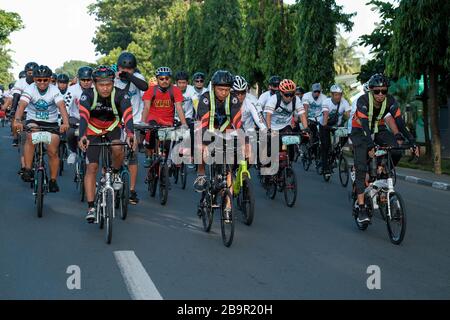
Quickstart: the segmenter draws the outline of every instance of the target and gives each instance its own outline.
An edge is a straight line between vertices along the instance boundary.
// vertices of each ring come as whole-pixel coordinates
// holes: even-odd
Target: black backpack
[[[277,103],[275,109],[276,111],[279,107],[280,108],[286,111],[286,112],[290,112],[292,114],[295,112],[296,108],[296,102],[297,98],[296,95],[292,101],[293,107],[292,112],[291,112],[286,109],[282,107],[281,106],[282,98],[280,92],[278,92],[276,93],[277,99]]]

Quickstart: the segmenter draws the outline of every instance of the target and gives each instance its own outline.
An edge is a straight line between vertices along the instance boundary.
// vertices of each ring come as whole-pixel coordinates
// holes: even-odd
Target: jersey
[[[194,94],[192,98],[192,100],[194,111],[194,118],[196,117],[195,114],[197,112],[197,108],[199,103],[200,98],[204,93],[208,91],[208,89],[207,88],[203,88],[200,90],[194,87],[193,86],[194,90]]]
[[[115,123],[117,119],[114,113],[114,109],[112,104],[111,97],[104,98],[98,95],[96,106],[93,106],[95,96],[93,88],[84,91],[80,99],[80,103],[79,107],[80,111],[80,137],[86,135],[98,135],[103,134],[109,131],[108,129]],[[130,98],[125,91],[117,90],[115,93],[114,102],[117,112],[118,118],[123,120],[127,134],[133,136],[134,132],[131,101]],[[101,133],[97,133],[88,126],[90,125],[101,131]]]
[[[64,100],[69,116],[75,118],[80,119],[79,108],[79,104],[81,96],[84,90],[80,85],[79,83],[78,83],[70,87],[69,88],[64,96]]]
[[[26,88],[23,92],[21,96],[20,100],[28,103],[26,120],[32,120],[45,122],[52,123],[58,123],[58,114],[59,114],[57,105],[59,102],[63,102],[63,98],[56,86],[49,86],[45,92],[40,92],[38,88],[34,82]]]
[[[271,130],[281,130],[290,125],[292,121],[295,112],[298,116],[306,112],[299,98],[295,96],[291,102],[287,104],[281,99],[279,107],[278,105],[277,107],[279,99],[277,94],[271,97],[268,101],[264,109],[264,112],[272,115],[271,120]],[[294,104],[294,98],[295,100],[295,107]]]
[[[175,108],[175,103],[183,103],[183,96],[180,89],[178,87],[172,86],[166,92],[162,92],[158,86],[151,86],[146,92],[143,97],[143,101],[150,101],[151,103],[149,111],[148,119],[142,119],[145,121],[156,121],[158,124],[172,126],[174,122]],[[156,93],[154,96],[154,91]]]
[[[193,100],[198,97],[197,96],[196,92],[193,86],[189,85],[188,85],[184,93],[182,93],[183,95],[183,108],[184,114],[186,119],[192,119],[194,115],[194,107]],[[180,120],[177,113],[176,113],[175,118],[178,120]]]
[[[135,124],[141,122],[141,117],[143,109],[144,104],[142,98],[142,92],[136,86],[136,85],[131,82],[126,82],[116,78],[114,83],[115,87],[121,90],[129,89],[127,93],[130,98],[133,111],[133,120]],[[145,77],[141,74],[136,71],[133,76],[142,80],[145,81]]]
[[[261,95],[258,100],[258,102],[262,109],[263,112],[268,100],[274,95],[270,90],[261,94]]]
[[[246,97],[242,105],[242,126],[245,131],[251,131],[255,129],[255,124],[261,130],[265,129],[267,128],[265,120],[261,112],[261,108],[259,104],[258,99],[254,96],[248,93],[247,93]]]
[[[351,107],[347,100],[344,98],[342,98],[340,103],[337,105],[333,103],[332,98],[327,98],[323,103],[322,108],[323,112],[328,111],[329,113],[328,124],[333,126],[337,125],[338,126],[342,123],[342,119],[345,112],[351,111]],[[324,124],[323,113],[320,118],[320,122],[322,125]],[[338,121],[336,122],[334,121],[330,122],[330,120],[334,120],[334,119]]]
[[[33,82],[29,83],[26,80],[26,78],[23,78],[16,81],[13,88],[11,92],[12,95],[17,94],[21,95],[25,90],[28,86],[33,84]]]
[[[197,111],[197,120],[201,121],[201,127],[203,131],[208,130],[210,125],[211,108],[210,93],[206,91],[200,98]],[[242,116],[241,105],[237,97],[233,94],[231,94],[230,99],[230,112],[229,116],[230,120],[226,129],[238,129],[242,127]],[[227,120],[226,107],[225,108],[226,102],[221,102],[216,99],[215,103],[214,124],[214,129],[219,129],[225,124]]]
[[[309,92],[304,95],[302,99],[302,103],[308,106],[308,116],[307,114],[308,119],[316,120],[317,119],[321,117],[322,113],[323,102],[328,98],[325,95],[321,93],[317,99],[317,100],[313,98],[313,92]]]

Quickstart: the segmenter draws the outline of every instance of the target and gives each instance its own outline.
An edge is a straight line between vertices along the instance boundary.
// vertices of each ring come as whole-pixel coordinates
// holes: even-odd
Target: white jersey
[[[261,105],[262,111],[263,111],[268,101],[273,95],[270,90],[261,94],[258,100],[260,107]]]
[[[197,110],[198,105],[200,97],[206,92],[209,90],[207,88],[203,88],[200,90],[199,90],[194,87],[193,86],[194,90],[194,95],[192,99],[194,109]]]
[[[186,119],[192,119],[194,114],[194,106],[193,101],[194,99],[198,99],[197,94],[193,86],[189,85],[188,85],[184,93],[182,93],[183,95],[183,103],[182,105],[184,113]],[[180,120],[177,113],[176,112],[175,119]]]
[[[17,94],[21,95],[29,85],[31,85],[34,83],[28,84],[25,77],[16,81],[12,90],[12,95]]]
[[[69,115],[69,117],[80,119],[79,110],[79,103],[83,90],[79,83],[69,87],[65,95],[64,94],[64,99],[65,105]]]
[[[299,98],[295,96],[295,110],[293,110],[293,101],[287,104],[281,99],[280,107],[277,108],[277,95],[273,95],[266,104],[264,108],[264,112],[267,113],[272,114],[271,123],[271,129],[276,130],[281,130],[291,124],[293,118],[294,112],[298,115],[305,113],[305,110]]]
[[[339,105],[334,104],[331,98],[327,98],[323,103],[322,108],[324,112],[327,111],[329,112],[329,118],[337,113],[338,117],[338,121],[336,125],[340,125],[341,124],[344,113],[350,111],[351,107],[347,100],[343,97]],[[320,118],[320,122],[323,126],[323,113]]]
[[[141,122],[141,117],[143,109],[144,104],[142,98],[142,93],[133,83],[129,82],[125,82],[121,80],[116,78],[114,84],[116,88],[123,90],[129,85],[128,94],[130,98],[133,112],[133,123],[137,123]],[[132,75],[137,78],[146,81],[143,75],[136,72]]]
[[[241,109],[242,111],[241,119],[243,128],[246,132],[254,130],[256,124],[258,128],[262,130],[267,128],[266,124],[261,112],[262,109],[257,98],[251,94],[247,93]]]
[[[12,88],[11,90],[7,90],[3,93],[3,97],[7,98],[11,98],[13,97],[12,92]]]
[[[28,103],[27,110],[27,114],[26,121],[30,120],[41,121],[51,123],[58,123],[58,108],[56,104],[60,102],[63,102],[63,98],[56,86],[49,86],[45,92],[46,93],[41,94],[38,89],[34,83],[27,87],[22,94],[20,100]]]
[[[323,103],[327,98],[324,94],[320,94],[316,101],[313,97],[313,92],[309,92],[304,95],[302,99],[302,103],[308,105],[308,119],[311,119],[315,120],[320,117],[321,117],[322,113],[322,107]]]

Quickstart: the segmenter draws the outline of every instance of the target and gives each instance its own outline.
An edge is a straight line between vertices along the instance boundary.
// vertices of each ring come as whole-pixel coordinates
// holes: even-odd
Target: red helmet
[[[279,90],[284,93],[291,92],[295,92],[296,88],[296,84],[291,80],[287,79],[285,79],[281,81],[279,86]]]

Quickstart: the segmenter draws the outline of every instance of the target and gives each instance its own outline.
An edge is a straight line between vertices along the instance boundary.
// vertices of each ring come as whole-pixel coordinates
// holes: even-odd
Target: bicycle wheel
[[[213,201],[212,196],[207,192],[206,191],[204,197],[199,207],[200,212],[203,225],[205,232],[210,232],[213,220],[213,208],[212,210]]]
[[[38,218],[42,218],[43,214],[44,191],[44,171],[42,170],[37,170],[36,173],[36,192],[36,196],[37,214]]]
[[[60,143],[59,148],[59,155],[58,153],[59,159],[59,176],[62,176],[64,169],[64,164],[65,152],[66,147],[65,144]]]
[[[297,182],[295,172],[291,169],[293,168],[285,168],[284,171],[284,189],[283,187],[285,201],[287,206],[292,208],[295,204],[297,196]]]
[[[104,192],[106,192],[105,199],[106,199],[106,203],[104,208],[106,229],[106,243],[110,245],[112,238],[112,224],[114,208],[114,193],[112,190],[108,189]]]
[[[342,153],[339,158],[338,169],[339,167],[339,177],[341,184],[343,187],[347,187],[349,180],[349,170],[348,163],[345,157],[344,157]]]
[[[230,247],[233,241],[234,235],[234,222],[232,208],[233,201],[232,196],[229,190],[227,188],[222,192],[220,209],[221,223],[221,231],[223,243],[226,247]],[[225,211],[228,203],[231,207],[231,211],[227,218]]]
[[[130,192],[130,176],[128,171],[123,171],[121,174],[121,179],[123,183],[122,188],[120,192],[120,199],[121,219],[125,220],[127,216]]]
[[[386,217],[387,227],[389,236],[392,243],[398,245],[403,241],[405,235],[406,229],[406,215],[404,202],[402,198],[398,193],[394,192],[394,193],[389,194],[390,212],[390,219],[389,216],[389,210],[386,204],[384,207]]]
[[[81,169],[79,175],[79,182],[80,200],[82,202],[84,202],[85,198],[85,190],[84,181],[85,163],[82,163],[80,169]]]
[[[173,170],[172,173],[174,180],[174,184],[177,184],[178,183],[179,175],[180,168],[178,166],[174,166],[172,170]]]
[[[273,200],[275,198],[277,191],[277,184],[273,177],[268,177],[265,179],[268,179],[265,184],[266,191],[266,195],[271,199]]]
[[[300,147],[301,159],[304,170],[307,171],[309,170],[311,163],[311,152],[307,145],[306,144],[302,144]]]
[[[182,189],[185,190],[187,182],[187,168],[186,164],[182,163],[180,168],[181,186]]]
[[[101,198],[103,197],[102,193],[97,193],[96,206],[96,212],[100,229],[103,229],[104,227],[104,222],[105,222],[102,204],[103,199]]]
[[[150,197],[155,197],[157,187],[158,179],[157,175],[156,174],[156,169],[154,168],[150,168],[152,169],[149,169],[148,177],[147,179],[148,189]]]
[[[169,179],[169,169],[167,165],[163,165],[161,168],[160,173],[159,190],[159,194],[160,204],[162,205],[166,205],[168,199]]]
[[[243,185],[241,191],[241,208],[243,215],[244,219],[244,223],[249,226],[252,224],[254,217],[255,200],[253,191],[253,187],[249,178],[248,177],[244,177],[243,181]]]

